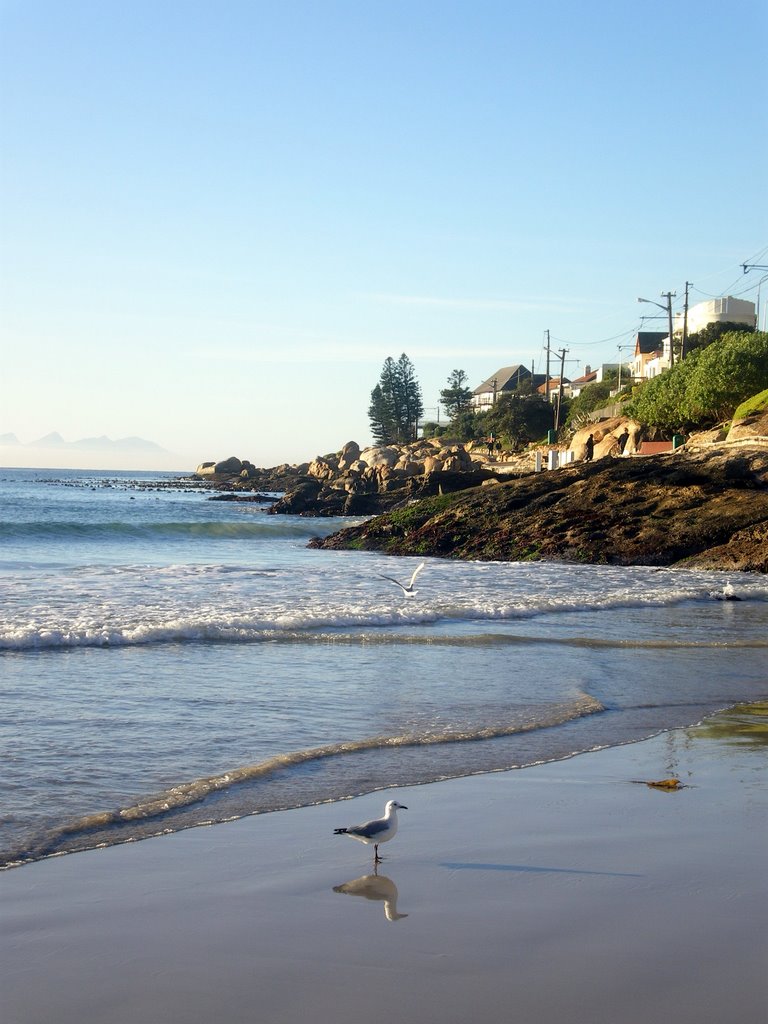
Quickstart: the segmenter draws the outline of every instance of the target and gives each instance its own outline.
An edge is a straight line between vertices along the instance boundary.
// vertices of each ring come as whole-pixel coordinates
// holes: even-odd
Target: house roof
[[[549,391],[558,390],[560,386],[560,377],[549,377]],[[547,389],[546,381],[537,388],[537,393],[544,395]],[[567,378],[563,377],[563,384],[566,385],[573,383]]]
[[[668,337],[668,331],[663,332],[638,332],[636,338],[635,355],[646,354],[659,350],[663,348],[663,340]]]
[[[523,363],[512,366],[500,368],[473,391],[474,396],[490,392],[514,390],[519,380],[531,378],[531,371]]]
[[[571,381],[571,385],[582,386],[592,383],[596,380],[598,374],[598,370],[593,370]]]

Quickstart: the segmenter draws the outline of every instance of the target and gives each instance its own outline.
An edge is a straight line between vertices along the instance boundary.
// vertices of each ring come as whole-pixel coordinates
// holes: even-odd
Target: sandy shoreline
[[[122,1022],[337,1022],[532,1022],[744,1024],[763,1020],[768,998],[768,908],[765,866],[768,849],[768,746],[730,739],[724,718],[714,726],[684,731],[547,765],[377,794],[335,804],[270,814],[134,844],[53,859],[0,874],[3,925],[0,931],[0,1003],[4,1024]],[[332,833],[333,828],[378,815],[390,795],[409,805],[375,879],[368,848]],[[679,793],[659,792],[631,780],[661,778],[673,771],[687,784]]]

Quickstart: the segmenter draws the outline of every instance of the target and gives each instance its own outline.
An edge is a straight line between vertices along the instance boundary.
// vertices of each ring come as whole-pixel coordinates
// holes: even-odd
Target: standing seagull
[[[358,825],[334,830],[335,835],[348,835],[368,845],[373,844],[375,853],[374,864],[381,861],[378,852],[378,845],[394,838],[398,828],[397,809],[409,809],[395,800],[389,800],[386,805],[384,817]]]
[[[414,584],[417,576],[424,567],[425,563],[421,562],[414,571],[408,584],[404,584],[393,578],[382,574],[379,574],[382,578],[391,582],[401,588],[406,595],[414,593]]]

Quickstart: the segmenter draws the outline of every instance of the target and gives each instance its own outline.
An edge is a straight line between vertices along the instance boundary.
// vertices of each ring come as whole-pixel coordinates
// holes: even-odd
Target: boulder
[[[356,442],[350,441],[345,444],[341,451],[338,463],[339,470],[342,471],[348,468],[354,463],[360,459],[360,447]]]
[[[336,474],[334,469],[327,460],[319,456],[311,462],[308,468],[307,475],[315,478],[319,480],[332,480]]]
[[[215,472],[215,462],[203,462],[205,463],[199,464],[194,474],[199,477],[206,477],[213,476]]]
[[[440,472],[443,467],[443,461],[436,455],[426,457],[423,463],[423,474],[428,475],[435,472]]]
[[[216,463],[214,469],[215,475],[224,476],[239,476],[243,468],[243,464],[239,458],[233,456],[225,460]]]
[[[294,489],[286,494],[269,508],[269,514],[300,514],[315,504],[322,487],[321,481],[316,480],[307,480],[300,484]]]
[[[590,423],[576,431],[570,445],[570,450],[574,452],[575,461],[584,460],[587,438],[591,433],[594,441],[593,460],[612,455],[621,455],[620,439],[626,432],[627,438],[622,454],[629,455],[635,454],[639,450],[642,427],[640,423],[626,417],[616,417],[594,423]]]
[[[392,467],[397,463],[400,453],[393,447],[380,446],[368,448],[359,453],[359,457],[371,467],[379,467],[383,466]]]

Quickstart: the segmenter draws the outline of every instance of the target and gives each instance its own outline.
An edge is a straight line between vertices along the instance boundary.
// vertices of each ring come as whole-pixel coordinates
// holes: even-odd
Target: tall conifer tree
[[[414,366],[404,352],[396,363],[390,356],[385,360],[378,383],[371,393],[371,401],[368,412],[374,439],[379,443],[402,443],[415,439],[419,419],[424,412],[420,386],[416,378]]]

